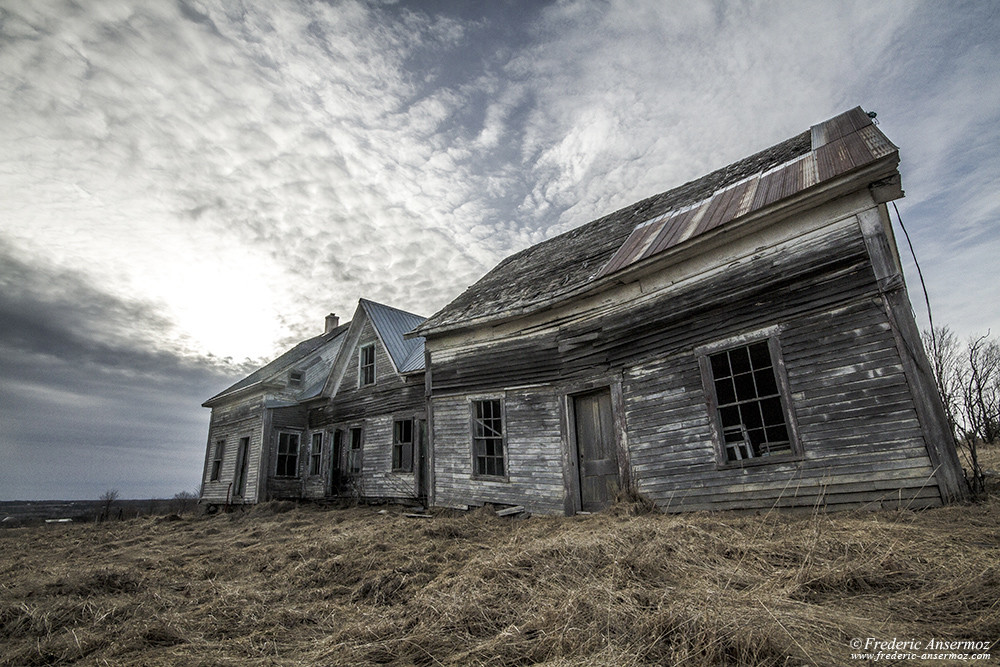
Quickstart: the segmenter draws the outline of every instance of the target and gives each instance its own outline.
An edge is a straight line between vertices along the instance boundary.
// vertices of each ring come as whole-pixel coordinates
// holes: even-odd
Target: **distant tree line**
[[[948,420],[967,465],[970,485],[974,494],[982,494],[985,490],[984,475],[979,459],[979,445],[1000,442],[1000,343],[988,334],[971,337],[964,342],[946,325],[923,333],[923,337]]]

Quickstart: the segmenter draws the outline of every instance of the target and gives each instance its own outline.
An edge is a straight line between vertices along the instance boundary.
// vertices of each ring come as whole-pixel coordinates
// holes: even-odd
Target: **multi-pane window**
[[[362,470],[362,448],[363,432],[362,428],[355,427],[350,429],[349,433],[350,445],[348,456],[348,471],[352,474],[359,474]]]
[[[396,420],[393,425],[392,464],[392,470],[402,472],[412,472],[413,468],[413,420]]]
[[[211,469],[210,481],[219,481],[221,473],[221,469],[224,455],[225,445],[225,440],[218,440],[215,444]]]
[[[375,358],[375,347],[374,343],[370,343],[359,348],[359,384],[362,386],[374,384],[376,379]]]
[[[723,447],[726,463],[761,457],[792,453],[793,448],[779,384],[768,341],[764,340],[708,355]]]
[[[475,474],[489,476],[505,476],[502,406],[500,399],[474,400],[472,404],[473,432],[473,469]]]
[[[298,476],[299,435],[294,433],[280,433],[276,461],[276,476],[283,477],[293,477]]]
[[[323,435],[321,432],[312,434],[310,454],[310,466],[309,475],[317,475],[321,474],[321,466],[323,443]]]

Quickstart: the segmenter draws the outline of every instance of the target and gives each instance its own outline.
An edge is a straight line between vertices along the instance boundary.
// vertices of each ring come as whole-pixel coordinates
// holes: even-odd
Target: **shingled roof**
[[[350,323],[345,323],[317,336],[308,339],[297,344],[270,362],[252,372],[252,373],[203,403],[203,407],[211,407],[219,402],[235,395],[240,395],[241,390],[246,390],[256,386],[262,387],[277,376],[319,349],[328,343],[335,341],[347,332]]]
[[[448,330],[531,311],[641,260],[827,180],[863,166],[896,151],[859,106],[780,143],[678,187],[643,200],[508,257],[466,291],[414,330],[421,335],[437,330]]]

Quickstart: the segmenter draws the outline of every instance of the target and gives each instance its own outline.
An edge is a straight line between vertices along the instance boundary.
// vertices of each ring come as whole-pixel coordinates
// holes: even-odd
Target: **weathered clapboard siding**
[[[411,499],[417,496],[414,472],[392,472],[393,420],[414,419],[414,458],[418,454],[417,423],[425,414],[425,389],[423,373],[414,373],[402,376],[397,373],[387,352],[370,320],[366,319],[355,341],[343,351],[345,356],[343,372],[336,394],[322,405],[309,411],[308,421],[310,429],[330,432],[337,427],[343,430],[345,454],[348,446],[347,434],[350,427],[363,427],[362,472],[345,481],[350,493],[360,498],[390,500]],[[375,343],[375,364],[376,380],[374,384],[359,387],[359,348]],[[324,457],[325,471],[330,469],[329,450]],[[336,494],[339,489],[329,489]]]
[[[202,499],[210,503],[224,503],[228,500],[233,501],[231,485],[236,472],[236,463],[240,439],[245,437],[249,438],[246,492],[239,502],[254,502],[258,496],[258,477],[255,473],[258,468],[261,456],[263,437],[263,407],[259,399],[213,409],[209,433],[207,463],[203,472]],[[219,480],[214,482],[210,480],[215,445],[220,439],[226,442]]]
[[[856,216],[850,215],[789,241],[758,249],[750,255],[656,294],[562,321],[556,327],[536,327],[531,334],[433,350],[434,436],[438,500],[452,505],[473,502],[523,502],[526,494],[511,484],[506,487],[471,479],[468,395],[500,391],[518,384],[543,385],[523,392],[552,398],[558,408],[560,391],[569,378],[621,373],[629,458],[636,488],[668,510],[833,506],[855,506],[884,501],[922,506],[941,502],[913,402]],[[719,465],[696,347],[776,326],[787,379],[791,412],[803,453],[797,460],[739,468]],[[550,448],[536,454],[561,467],[565,454],[553,438]],[[530,424],[536,434],[562,434],[562,424]],[[551,494],[555,512],[566,490],[544,485]],[[518,414],[507,407],[508,434],[518,429]]]
[[[558,397],[550,392],[526,390],[509,390],[503,394],[507,451],[507,480],[497,480],[472,476],[471,411],[469,400],[464,397],[433,398],[434,465],[436,504],[444,506],[459,506],[492,503],[526,506],[531,512],[558,513],[563,511],[565,491],[562,465],[561,412]]]
[[[657,300],[649,298],[536,334],[493,342],[479,348],[460,347],[432,352],[434,393],[482,391],[519,384],[550,383],[624,367],[644,358],[668,354],[712,340],[774,323],[776,317],[786,319],[844,302],[850,298],[873,294],[877,285],[866,263],[865,247],[852,216],[809,236],[762,251],[682,287]],[[587,340],[575,350],[560,349],[560,341]]]
[[[630,368],[624,384],[632,457],[640,490],[670,509],[721,508],[763,509],[775,505],[783,507],[866,503],[880,498],[876,492],[894,494],[905,503],[915,500],[923,505],[941,502],[892,334],[878,305],[867,297],[841,308],[786,322],[780,336],[784,363],[791,392],[791,405],[798,427],[804,459],[779,465],[718,469],[698,368],[692,355],[677,354],[670,369],[667,361],[655,361],[650,368]],[[679,382],[685,387],[684,395],[673,392],[674,400],[659,400],[661,415],[640,395],[659,386],[676,387]],[[864,340],[865,355],[857,355],[852,340]],[[687,422],[678,422],[677,414],[691,414]],[[819,323],[828,335],[816,336]],[[666,431],[658,427],[666,422],[674,427]],[[698,401],[704,418],[697,419]],[[687,458],[681,452],[686,448],[691,451]],[[701,397],[692,404],[690,396]]]

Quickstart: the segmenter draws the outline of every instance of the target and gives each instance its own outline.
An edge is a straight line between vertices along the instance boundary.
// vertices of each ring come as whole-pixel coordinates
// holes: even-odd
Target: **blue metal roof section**
[[[404,335],[422,323],[426,318],[361,298],[359,302],[367,314],[387,351],[397,371],[401,374],[416,372],[424,370],[424,337],[404,339]]]

